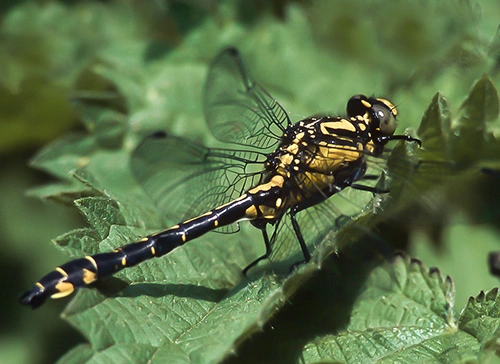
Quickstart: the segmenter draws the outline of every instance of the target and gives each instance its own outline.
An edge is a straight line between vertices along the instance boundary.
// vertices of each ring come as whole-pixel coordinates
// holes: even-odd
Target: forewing
[[[269,151],[276,147],[285,129],[290,123],[288,115],[278,102],[274,99],[247,74],[237,49],[229,48],[219,54],[212,64],[207,79],[204,103],[205,115],[208,126],[215,137],[221,141]]]

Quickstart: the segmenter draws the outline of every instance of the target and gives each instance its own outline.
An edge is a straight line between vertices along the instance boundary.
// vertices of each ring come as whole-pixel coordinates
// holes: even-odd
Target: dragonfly
[[[99,280],[150,259],[160,257],[211,231],[231,233],[238,231],[240,222],[247,221],[261,231],[266,251],[243,270],[243,274],[263,260],[272,258],[277,259],[289,249],[291,241],[297,246],[300,256],[292,267],[311,260],[310,237],[319,236],[333,224],[335,207],[328,203],[330,197],[348,188],[374,193],[381,192],[376,187],[364,184],[363,180],[375,179],[366,173],[370,159],[382,157],[389,141],[421,142],[408,135],[395,135],[397,109],[388,99],[354,95],[347,101],[346,116],[310,116],[293,124],[282,106],[247,73],[237,48],[227,48],[220,53],[211,64],[206,81],[204,101],[205,118],[211,132],[220,142],[229,143],[231,148],[210,148],[161,132],[148,136],[137,147],[131,159],[131,167],[137,180],[156,203],[160,210],[175,216],[186,216],[183,222],[108,252],[100,253],[69,261],[46,275],[20,297],[21,304],[37,308],[49,298],[54,299],[64,297]],[[191,201],[180,201],[178,196],[187,196]]]

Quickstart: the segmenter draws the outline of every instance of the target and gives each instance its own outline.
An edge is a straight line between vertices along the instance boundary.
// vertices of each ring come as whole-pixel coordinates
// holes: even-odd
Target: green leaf
[[[498,327],[500,316],[497,307],[500,301],[496,289],[488,294],[481,293],[476,299],[471,299],[457,322],[452,312],[454,289],[450,277],[444,278],[437,269],[428,270],[418,261],[400,255],[395,260],[373,270],[353,305],[350,322],[344,329],[337,333],[322,336],[304,346],[303,357],[305,363],[331,362],[354,363],[410,363],[417,362],[436,363],[465,361],[493,354],[495,349],[484,345],[487,340],[499,339],[500,333]]]
[[[446,144],[446,138],[449,134],[451,122],[447,103],[446,99],[438,92],[433,98],[429,106],[423,115],[422,120],[417,133],[423,144],[426,152],[430,154],[436,160],[446,160],[446,152],[445,148]]]
[[[463,166],[467,166],[477,162],[482,154],[482,147],[485,136],[488,121],[497,120],[499,112],[499,103],[497,90],[493,83],[487,76],[484,76],[477,81],[470,92],[468,97],[461,106],[456,122],[453,128],[453,132],[450,136],[450,152],[453,160]]]
[[[80,211],[85,215],[89,224],[95,228],[101,239],[103,239],[108,235],[110,227],[115,224],[124,225],[126,223],[120,212],[118,204],[110,198],[100,197],[93,197],[91,198],[83,198],[75,201],[75,204]]]
[[[495,288],[486,293],[482,291],[477,297],[471,297],[461,314],[458,325],[460,329],[474,337],[485,349],[492,350],[490,349],[498,350],[498,343],[496,343],[500,334],[499,328],[500,326],[500,301],[498,288]]]
[[[267,317],[284,304],[283,295],[280,291],[280,282],[276,277],[268,276],[245,286],[240,286],[230,293],[223,287],[210,287],[205,284],[199,287],[179,283],[178,279],[171,277],[168,284],[156,285],[150,282],[144,284],[134,283],[123,291],[115,299],[107,298],[94,291],[87,293],[85,299],[76,299],[63,314],[66,319],[87,334],[95,352],[92,360],[99,362],[102,357],[120,361],[128,357],[137,360],[159,362],[163,359],[178,362],[214,362],[218,361],[233,351],[235,342],[258,330]],[[104,320],[103,325],[96,326],[94,322]],[[160,357],[156,356],[159,351]]]
[[[36,168],[41,169],[55,176],[64,180],[71,180],[69,172],[77,168],[81,168],[89,163],[89,158],[98,148],[93,138],[88,138],[81,134],[72,134],[64,137],[54,142],[39,152],[31,161],[31,165]]]

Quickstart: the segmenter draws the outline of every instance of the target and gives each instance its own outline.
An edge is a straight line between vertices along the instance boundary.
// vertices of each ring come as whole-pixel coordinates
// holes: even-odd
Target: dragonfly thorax
[[[371,140],[367,137],[367,127],[359,127],[362,121],[358,120],[351,120],[338,117],[324,117],[320,118],[310,117],[288,127],[277,150],[268,155],[268,165],[269,177],[276,174],[282,175],[288,183],[290,193],[295,197],[290,200],[298,202],[315,194],[344,188],[346,183],[350,184],[354,181],[346,181],[344,175],[354,176],[359,179],[364,173],[353,173],[353,169],[364,170],[366,149],[373,149],[369,145]],[[329,196],[333,192],[327,192]]]
[[[347,107],[348,116],[344,118],[339,116],[309,117],[287,127],[276,150],[267,156],[267,174],[262,182],[266,182],[276,175],[281,175],[286,180],[284,187],[290,192],[289,204],[298,203],[315,195],[320,194],[329,196],[350,185],[357,180],[363,177],[366,169],[366,156],[379,156],[383,151],[385,145],[394,133],[396,122],[397,109],[390,102],[384,99],[368,98],[362,95],[356,95],[349,100]]]

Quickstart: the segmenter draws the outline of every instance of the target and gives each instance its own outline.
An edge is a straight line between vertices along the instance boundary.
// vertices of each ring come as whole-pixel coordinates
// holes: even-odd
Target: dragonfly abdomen
[[[166,230],[148,236],[136,242],[121,247],[111,252],[97,254],[73,260],[57,268],[42,278],[28,291],[19,298],[21,303],[36,308],[42,304],[47,298],[60,298],[72,294],[76,288],[84,287],[99,279],[110,276],[127,267],[131,267],[154,257],[160,257],[170,252],[181,245],[219,227],[225,226],[243,220],[254,220],[260,218],[268,218],[259,213],[264,209],[262,203],[276,205],[273,189],[264,184],[261,189],[257,188],[235,200],[212,210],[195,218],[185,221]]]

